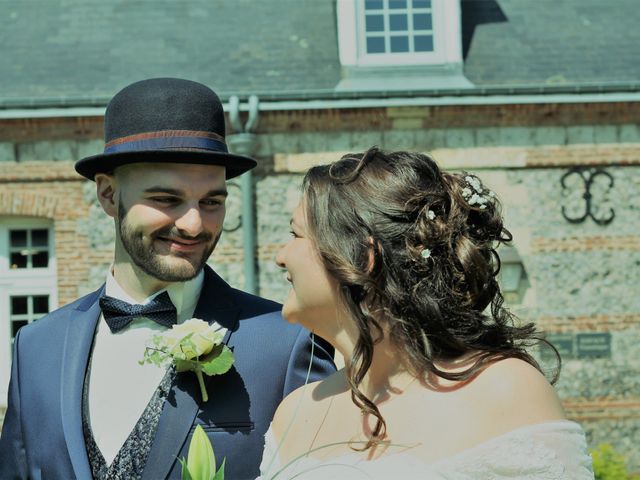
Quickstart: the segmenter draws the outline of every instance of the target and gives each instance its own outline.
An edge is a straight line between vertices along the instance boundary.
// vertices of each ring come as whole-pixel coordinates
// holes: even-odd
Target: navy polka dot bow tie
[[[100,298],[99,302],[104,318],[112,333],[116,333],[129,325],[134,318],[139,317],[143,317],[148,318],[163,326],[170,327],[177,323],[177,312],[167,292],[164,291],[150,302],[144,305],[136,304],[131,304],[115,298],[104,295]]]

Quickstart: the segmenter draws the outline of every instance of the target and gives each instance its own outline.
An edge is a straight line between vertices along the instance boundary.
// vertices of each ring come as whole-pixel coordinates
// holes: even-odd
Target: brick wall
[[[78,285],[86,282],[91,264],[103,260],[104,252],[97,252],[91,249],[87,237],[78,232],[78,221],[86,216],[89,206],[83,198],[82,186],[85,181],[74,172],[72,162],[55,162],[33,161],[21,163],[0,162],[0,215],[33,216],[54,220],[54,233],[58,280],[58,297],[60,306],[68,303],[78,297]]]

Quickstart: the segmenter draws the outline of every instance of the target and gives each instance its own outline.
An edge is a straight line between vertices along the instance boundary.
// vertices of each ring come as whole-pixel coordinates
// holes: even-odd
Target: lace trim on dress
[[[356,479],[356,473],[365,475],[361,478],[377,479],[390,478],[384,476],[392,473],[397,478],[409,479],[414,478],[446,480],[496,480],[511,479],[534,480],[593,480],[591,459],[588,453],[584,433],[580,425],[572,421],[562,420],[525,426],[495,437],[449,457],[427,464],[407,453],[390,454],[372,461],[365,460],[357,454],[346,454],[332,459],[324,460],[307,457],[301,458],[275,478],[287,479],[293,476],[297,479],[329,478],[329,470],[333,479]],[[263,480],[270,480],[283,467],[277,457],[270,468],[266,471],[277,453],[278,443],[270,428],[265,436],[265,450],[260,470]]]

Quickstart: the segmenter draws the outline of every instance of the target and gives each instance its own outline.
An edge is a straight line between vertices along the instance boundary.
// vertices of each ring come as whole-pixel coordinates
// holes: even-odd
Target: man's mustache
[[[166,237],[178,240],[182,239],[188,241],[209,242],[213,239],[213,235],[208,232],[202,232],[196,236],[189,236],[185,235],[178,230],[174,226],[169,228],[163,228],[158,230],[151,235],[154,237]]]

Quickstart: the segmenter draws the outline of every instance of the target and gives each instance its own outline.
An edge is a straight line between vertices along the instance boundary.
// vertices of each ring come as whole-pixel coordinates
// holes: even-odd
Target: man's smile
[[[172,249],[185,252],[192,251],[196,250],[201,247],[204,243],[203,241],[190,239],[165,237],[157,237],[156,239],[167,245]]]

